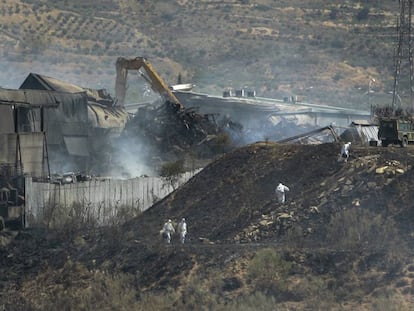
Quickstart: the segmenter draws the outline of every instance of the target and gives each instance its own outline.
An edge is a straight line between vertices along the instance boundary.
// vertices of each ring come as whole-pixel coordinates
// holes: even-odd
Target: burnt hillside
[[[13,233],[2,233],[3,245],[0,249],[1,300],[8,310],[51,310],[59,304],[70,310],[94,304],[142,310],[153,306],[154,310],[202,307],[211,310],[222,310],[250,304],[270,311],[275,302],[278,307],[299,310],[327,309],[332,310],[381,310],[377,306],[398,306],[398,310],[408,310],[414,305],[410,297],[414,290],[412,252],[412,181],[414,148],[352,146],[350,162],[337,162],[340,146],[336,144],[310,145],[293,145],[261,142],[247,146],[227,154],[213,162],[187,183],[138,217],[122,225],[103,228],[73,226],[59,231],[41,231],[33,229],[21,232],[13,239]],[[174,235],[172,245],[167,246],[160,241],[159,231],[167,217],[176,222],[187,217],[189,228],[187,244],[180,245]],[[285,205],[278,204],[274,195],[274,188],[280,180],[291,188]]]
[[[403,205],[408,203],[411,197],[408,190],[400,191],[405,187],[412,186],[406,181],[410,178],[413,153],[404,149],[394,148],[353,147],[352,161],[348,163],[338,162],[338,154],[341,147],[337,144],[307,145],[298,145],[263,143],[257,143],[234,151],[213,162],[181,188],[144,213],[142,223],[162,222],[166,218],[179,219],[186,216],[199,233],[191,238],[205,237],[211,240],[231,241],[250,225],[261,222],[264,214],[276,218],[278,214],[285,213],[292,215],[291,222],[305,223],[319,232],[323,232],[323,227],[333,214],[343,210],[355,207],[355,202],[359,202],[359,208],[370,209],[378,213],[389,211],[396,201],[404,201]],[[274,190],[279,181],[289,186],[291,191],[287,195],[287,202],[283,206],[277,203]],[[259,238],[264,240],[277,238],[277,230],[270,229],[268,235]],[[385,167],[385,172],[375,171]],[[319,213],[315,215],[316,207]]]

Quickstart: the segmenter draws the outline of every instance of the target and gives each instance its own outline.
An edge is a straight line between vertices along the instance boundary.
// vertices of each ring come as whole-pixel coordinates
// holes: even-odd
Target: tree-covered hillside
[[[369,81],[375,79],[371,86],[371,100],[384,102],[391,101],[389,93],[393,88],[394,52],[397,39],[397,19],[399,10],[397,1],[277,1],[267,0],[253,1],[245,0],[211,1],[197,0],[157,1],[143,0],[137,1],[121,0],[89,1],[1,0],[0,5],[0,42],[2,56],[0,85],[4,87],[18,87],[29,71],[52,76],[90,87],[104,87],[113,92],[115,76],[115,61],[118,56],[146,56],[168,83],[175,84],[179,73],[185,82],[191,82],[196,85],[198,91],[219,94],[227,87],[239,88],[244,87],[254,88],[259,96],[280,97],[296,95],[310,102],[357,107],[367,107]],[[141,89],[135,80],[132,84],[139,99]]]

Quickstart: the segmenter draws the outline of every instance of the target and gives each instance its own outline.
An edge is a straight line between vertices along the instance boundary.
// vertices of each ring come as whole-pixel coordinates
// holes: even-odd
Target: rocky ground
[[[116,310],[149,310],[168,310],[181,309],[232,310],[242,306],[244,310],[271,310],[276,306],[281,310],[411,310],[414,305],[411,297],[414,292],[414,264],[411,259],[414,221],[412,184],[414,148],[352,146],[350,161],[338,162],[339,144],[306,145],[282,144],[261,142],[238,149],[215,160],[185,185],[162,200],[138,217],[122,225],[109,228],[82,227],[78,224],[58,231],[31,229],[20,232],[2,232],[0,253],[0,304],[7,310],[51,310],[58,305],[67,310],[88,310],[99,307]],[[159,231],[166,218],[177,222],[183,217],[187,218],[189,229],[187,243],[181,246],[175,236],[172,245],[165,246],[160,239]],[[285,205],[277,203],[274,190],[279,181],[290,187]]]

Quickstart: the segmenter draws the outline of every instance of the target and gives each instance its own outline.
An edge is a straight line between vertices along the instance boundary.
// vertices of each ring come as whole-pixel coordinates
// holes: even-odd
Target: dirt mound
[[[390,195],[399,196],[399,180],[404,180],[404,184],[411,168],[409,163],[413,156],[412,151],[393,148],[353,147],[349,163],[338,162],[339,144],[306,145],[297,145],[266,143],[258,143],[234,151],[213,162],[181,188],[151,208],[135,221],[133,225],[145,227],[149,238],[154,238],[165,219],[170,218],[177,221],[185,216],[194,231],[189,233],[189,240],[196,241],[201,237],[220,243],[273,240],[280,236],[294,223],[300,223],[306,232],[317,233],[335,212],[357,206],[381,210],[391,200]],[[279,181],[289,186],[291,191],[287,193],[287,202],[282,205],[277,202],[274,191]],[[406,194],[404,200],[412,198]]]

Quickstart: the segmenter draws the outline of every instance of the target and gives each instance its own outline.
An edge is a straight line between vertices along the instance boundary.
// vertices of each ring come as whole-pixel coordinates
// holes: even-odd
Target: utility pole
[[[371,107],[370,100],[371,87],[372,83],[376,82],[377,81],[373,78],[371,78],[369,79],[368,88],[368,93],[367,91],[368,95],[367,93],[368,97],[368,107],[372,108]]]
[[[411,21],[413,0],[399,0],[399,18],[397,22],[398,40],[396,50],[395,49],[394,80],[393,91],[392,108],[394,112],[397,104],[397,99],[402,104],[399,94],[400,86],[400,79],[403,59],[404,60],[409,62],[409,85],[410,91],[409,107],[411,111],[414,111],[413,100],[413,96],[414,92],[413,87],[413,57],[411,31],[412,25]]]

